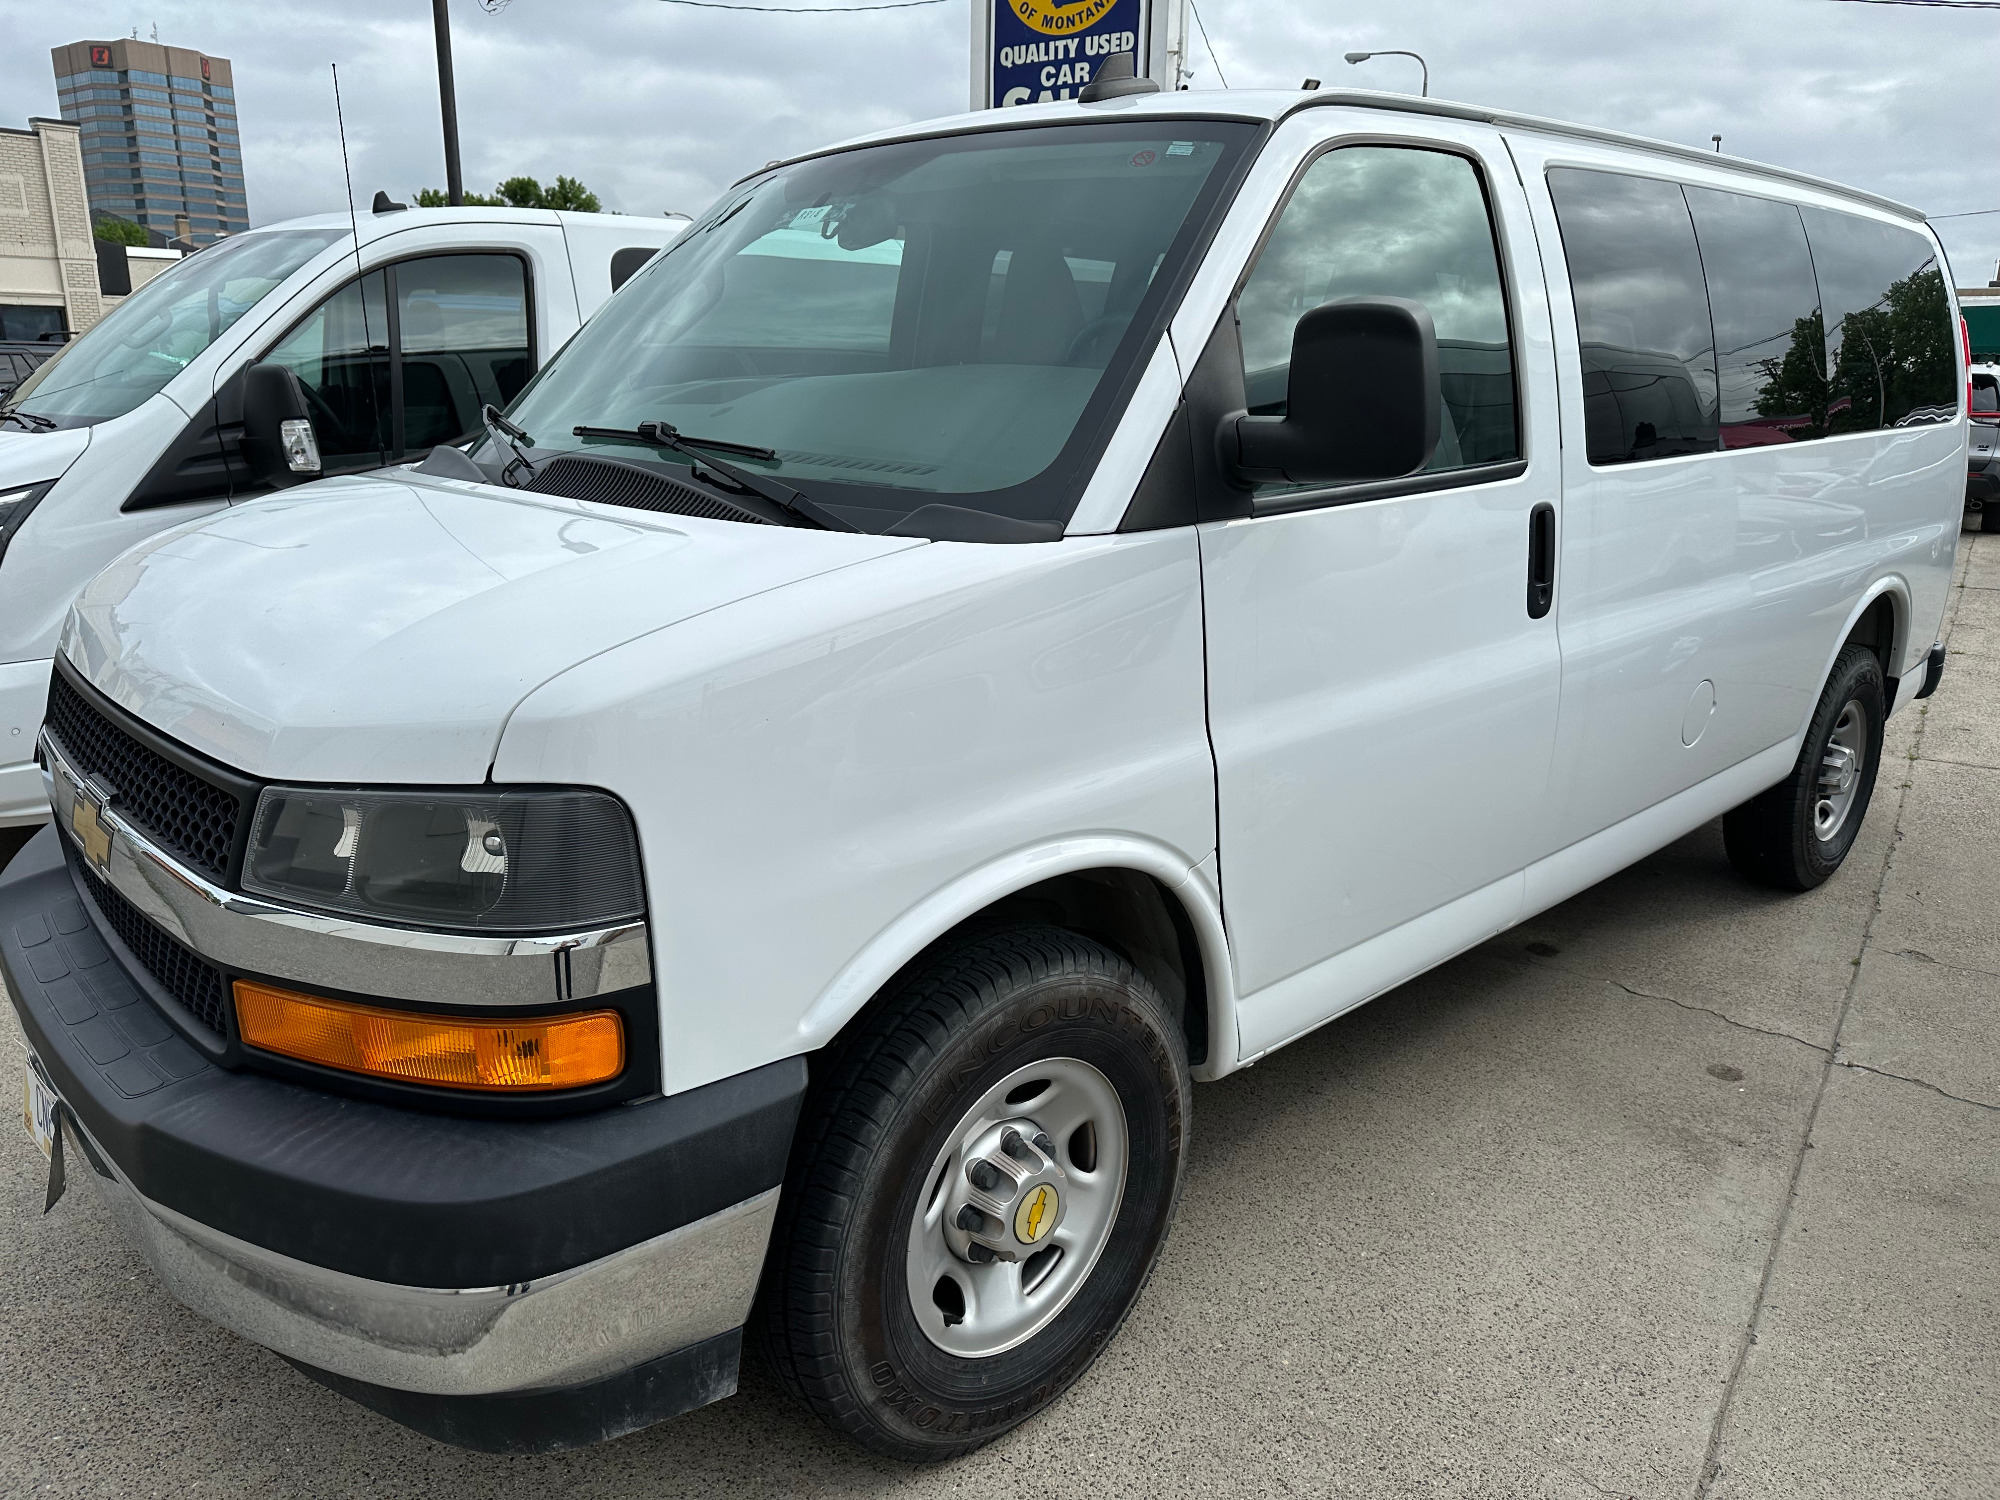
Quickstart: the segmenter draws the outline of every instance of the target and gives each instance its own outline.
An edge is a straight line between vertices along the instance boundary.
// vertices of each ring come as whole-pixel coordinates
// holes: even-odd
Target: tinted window
[[[1363,146],[1331,151],[1312,164],[1289,201],[1237,302],[1250,411],[1281,415],[1286,409],[1291,347],[1296,323],[1305,312],[1341,298],[1393,296],[1422,302],[1431,313],[1438,334],[1443,417],[1439,445],[1427,468],[1444,471],[1519,457],[1514,382],[1506,307],[1493,229],[1481,181],[1472,163],[1458,156],[1410,148]]]
[[[1957,409],[1956,338],[1944,276],[1931,241],[1919,232],[1852,215],[1808,207],[1803,213],[1824,306],[1830,390],[1829,425],[1834,433],[1951,420]]]
[[[1712,450],[1719,446],[1712,329],[1700,258],[1686,201],[1677,184],[1593,171],[1553,168],[1547,176],[1557,212],[1576,308],[1582,359],[1587,454],[1592,463],[1610,464]]]
[[[1973,376],[1970,408],[1973,412],[1987,414],[2000,412],[2000,385],[1990,376]]]
[[[384,462],[391,451],[388,358],[389,330],[383,272],[377,271],[348,284],[325,301],[265,357],[293,369],[304,388],[322,459],[328,469],[366,467]]]
[[[394,267],[402,373],[403,451],[419,450],[460,439],[478,426],[480,407],[488,402],[503,407],[524,387],[532,365],[525,268],[520,258],[497,253],[424,257]]]
[[[1828,387],[1822,362],[1824,341],[1812,262],[1799,212],[1790,204],[1689,185],[1683,190],[1695,224],[1708,293],[1716,351],[1720,432],[1724,447],[1750,447],[1826,435]]]

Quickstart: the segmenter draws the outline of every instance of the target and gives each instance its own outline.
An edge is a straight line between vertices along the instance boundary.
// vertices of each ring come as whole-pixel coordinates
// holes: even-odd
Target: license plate
[[[52,1157],[56,1127],[55,1116],[58,1103],[57,1095],[42,1079],[31,1060],[23,1069],[23,1118],[29,1134],[45,1157]]]

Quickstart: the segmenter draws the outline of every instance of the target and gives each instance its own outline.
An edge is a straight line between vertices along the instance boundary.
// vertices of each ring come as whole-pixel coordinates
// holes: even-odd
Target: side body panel
[[[1094,842],[1093,861],[1186,876],[1214,847],[1212,770],[1203,716],[1201,607],[1195,536],[1184,530],[1010,547],[933,543],[720,608],[593,658],[532,693],[508,722],[492,774],[498,780],[603,785],[630,803],[640,830],[662,1007],[663,1074],[669,1093],[822,1045],[873,990],[849,976],[879,970],[883,943],[896,952],[890,971],[933,937],[908,919],[927,904],[944,928],[965,914],[931,898],[1002,865],[1014,889],[1059,871],[1076,841]]]
[[[558,215],[564,236],[579,323],[588,320],[613,291],[610,282],[611,258],[620,249],[646,247],[661,249],[677,240],[691,221],[684,219],[661,219],[611,214],[564,213]],[[560,345],[550,342],[540,352],[544,362]]]
[[[1563,701],[1553,781],[1565,789],[1551,827],[1564,845],[1595,833],[1802,733],[1834,654],[1868,597],[1885,591],[1896,597],[1899,629],[1890,675],[1908,671],[1930,647],[1942,617],[1961,509],[1966,421],[1601,467],[1587,463],[1582,402],[1572,398],[1563,411],[1565,513],[1557,601],[1564,664]],[[1593,168],[1823,206],[1888,220],[1887,214],[1802,187],[1784,194],[1757,178],[1578,141],[1523,135],[1512,136],[1546,258],[1561,390],[1576,398],[1582,390],[1575,305],[1546,173],[1551,166]],[[1701,707],[1712,690],[1714,706],[1704,725]]]

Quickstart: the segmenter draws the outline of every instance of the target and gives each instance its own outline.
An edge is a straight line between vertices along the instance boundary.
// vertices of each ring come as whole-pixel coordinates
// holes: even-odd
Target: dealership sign
[[[1150,75],[1152,0],[984,0],[974,14],[987,22],[983,38],[984,65],[975,76],[975,107],[1004,107],[1074,98],[1113,54],[1133,52],[1138,74]]]

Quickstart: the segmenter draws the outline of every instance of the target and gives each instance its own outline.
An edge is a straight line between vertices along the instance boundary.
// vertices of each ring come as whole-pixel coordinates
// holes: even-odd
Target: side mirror
[[[244,373],[243,398],[243,452],[256,478],[278,488],[317,478],[321,474],[322,462],[303,387],[294,372],[283,365],[268,362],[251,365]]]
[[[1287,411],[1283,417],[1236,414],[1224,419],[1219,437],[1226,466],[1245,482],[1328,483],[1391,479],[1415,473],[1430,459],[1439,439],[1441,414],[1438,352],[1434,324],[1427,309],[1415,300],[1384,298],[1347,298],[1307,311],[1296,325],[1288,380]]]

